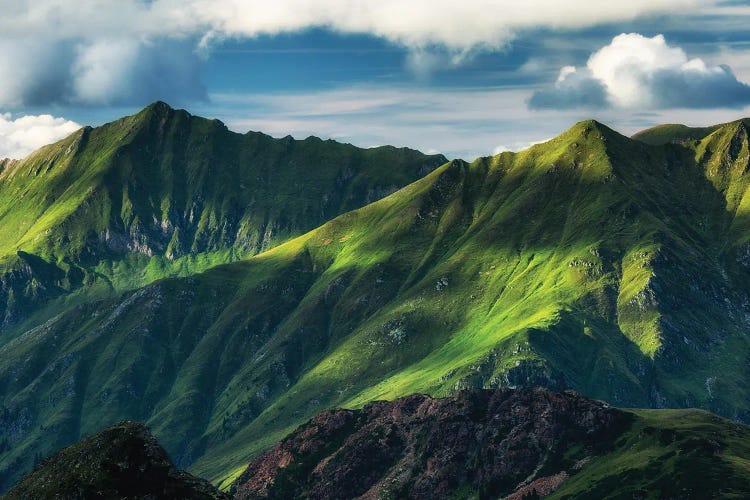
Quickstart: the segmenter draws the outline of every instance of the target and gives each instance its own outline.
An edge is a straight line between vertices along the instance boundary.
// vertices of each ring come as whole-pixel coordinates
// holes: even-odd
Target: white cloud
[[[98,40],[90,44],[79,46],[73,72],[75,76],[73,80],[73,100],[96,104],[108,104],[114,98],[126,95],[130,92],[129,73],[137,61],[139,50],[139,45],[137,41],[125,39],[119,40]]]
[[[662,71],[673,71],[683,73],[694,73],[698,76],[709,73],[722,74],[723,70],[718,65],[709,69],[699,58],[690,60],[681,48],[668,46],[662,34],[649,38],[635,33],[622,34],[614,38],[611,43],[592,54],[588,61],[587,66],[592,76],[603,83],[613,104],[622,107],[653,106],[656,97],[649,87],[650,81],[655,73]]]
[[[609,44],[590,55],[585,68],[563,67],[552,89],[538,91],[529,102],[534,108],[555,107],[565,108],[589,106],[598,107],[609,105],[614,107],[628,109],[648,109],[678,107],[698,108],[719,107],[736,107],[750,103],[750,86],[738,80],[730,68],[725,65],[712,65],[699,58],[690,59],[682,48],[668,45],[662,34],[651,38],[635,33],[617,35]]]
[[[30,115],[19,117],[14,119],[10,113],[0,114],[0,158],[14,158],[19,159],[24,157],[41,146],[55,142],[69,135],[80,128],[80,125],[72,121],[47,115]]]
[[[302,0],[192,0],[178,3],[186,6],[181,10],[174,7],[176,0],[155,0],[153,9],[174,25],[187,29],[199,29],[225,36],[253,36],[295,31],[312,27],[326,27],[346,33],[368,33],[408,47],[418,48],[439,45],[459,51],[485,47],[496,48],[508,42],[516,30],[541,27],[578,28],[602,23],[632,19],[643,15],[674,12],[675,9],[714,4],[712,0],[641,0],[598,2],[583,0],[527,0],[523,2],[511,2],[506,0],[320,0],[313,2]]]
[[[370,34],[410,50],[407,64],[417,72],[429,71],[437,64],[456,65],[476,51],[503,49],[519,31],[538,28],[572,29],[679,11],[688,12],[691,7],[715,5],[718,0],[614,0],[606,2],[591,2],[587,0],[527,0],[522,3],[503,0],[260,0],[15,0],[3,4],[3,14],[0,18],[0,75],[14,75],[0,82],[0,106],[56,102],[93,104],[142,101],[156,97],[199,98],[203,90],[196,76],[200,57],[210,53],[210,47],[226,38],[245,38],[295,32],[316,27],[343,33]],[[148,85],[138,84],[144,80],[159,82],[158,90],[169,92],[169,96],[155,96]],[[162,71],[159,65],[167,65],[170,71]]]
[[[717,53],[707,57],[707,60],[714,65],[719,65],[727,61],[731,61],[731,67],[738,79],[745,82],[750,82],[750,47],[747,43],[736,47],[730,46],[721,46]]]
[[[264,0],[81,0],[74,2],[63,0],[16,0],[10,5],[5,5],[0,27],[5,36],[19,36],[44,28],[59,38],[78,38],[83,32],[93,37],[120,37],[131,33],[140,36],[180,36],[198,33],[210,37],[239,36],[248,37],[297,31],[313,27],[325,27],[346,33],[368,33],[411,47],[422,47],[434,44],[462,50],[483,46],[495,47],[506,42],[515,30],[540,27],[577,28],[618,21],[630,20],[645,15],[674,12],[679,8],[698,7],[706,8],[719,3],[715,0],[614,0],[607,2],[591,2],[587,0],[528,0],[524,2],[511,2],[507,0],[368,0],[279,0],[272,2]]]

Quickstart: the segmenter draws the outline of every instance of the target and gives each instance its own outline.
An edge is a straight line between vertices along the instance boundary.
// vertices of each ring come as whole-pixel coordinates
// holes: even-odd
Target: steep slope
[[[92,295],[132,288],[169,275],[186,275],[214,265],[252,255],[309,230],[342,213],[368,204],[419,178],[446,161],[441,155],[427,156],[412,150],[387,147],[364,149],[311,137],[305,140],[275,139],[253,131],[243,135],[231,132],[220,122],[197,117],[157,102],[137,114],[94,129],[86,127],[58,143],[43,148],[23,160],[0,164],[0,328],[9,329],[47,301],[77,292]],[[48,315],[61,309],[55,305]]]
[[[48,453],[123,418],[146,421],[179,464],[226,486],[248,460],[324,407],[359,407],[370,401],[395,398],[418,392],[444,396],[465,388],[538,385],[573,389],[620,406],[705,408],[744,422],[750,420],[749,364],[750,282],[747,254],[747,136],[743,121],[723,126],[696,144],[652,146],[624,137],[597,123],[581,122],[557,138],[517,154],[507,153],[473,162],[454,161],[380,201],[344,215],[307,234],[247,260],[214,268],[190,278],[171,279],[110,299],[79,304],[0,348],[0,395],[3,407],[0,422],[10,444],[0,463],[6,484],[29,468],[34,455]]]
[[[11,500],[54,498],[79,499],[93,498],[132,499],[164,499],[217,500],[230,498],[206,482],[176,469],[165,452],[145,427],[138,423],[122,422],[91,436],[43,461],[33,472],[11,490],[4,498]]]
[[[255,459],[232,486],[233,497],[239,500],[253,498],[412,498],[416,499],[469,498],[603,498],[742,498],[750,494],[750,473],[745,465],[750,457],[750,429],[701,411],[622,411],[588,400],[572,392],[556,393],[540,388],[461,392],[455,398],[435,399],[419,394],[390,402],[375,402],[359,410],[329,410],[314,417],[272,449]]]

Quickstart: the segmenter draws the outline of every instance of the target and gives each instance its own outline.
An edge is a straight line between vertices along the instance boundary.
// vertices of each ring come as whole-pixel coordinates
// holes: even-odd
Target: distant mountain
[[[750,422],[750,154],[746,121],[720,125],[701,138],[654,146],[623,136],[596,122],[586,120],[548,142],[519,153],[448,163],[386,198],[340,216],[306,234],[250,258],[179,278],[167,279],[112,297],[66,304],[0,349],[0,425],[8,442],[0,462],[6,488],[32,466],[34,456],[48,454],[121,419],[146,421],[179,465],[226,487],[251,459],[324,408],[360,407],[368,402],[422,393],[443,397],[467,389],[542,385],[554,389],[570,388],[621,407],[701,407],[742,422]]]
[[[320,413],[253,461],[225,494],[203,481],[177,470],[146,428],[136,423],[120,423],[91,436],[45,460],[6,495],[8,499],[53,498],[256,499],[411,498],[415,499],[498,498],[513,500],[540,498],[744,498],[750,495],[750,473],[745,465],[750,458],[750,428],[698,410],[620,410],[571,392],[558,393],[538,388],[463,391],[453,398],[435,399],[422,395],[372,403],[359,410],[330,410]]]
[[[371,203],[421,177],[446,161],[442,155],[425,155],[413,150],[388,147],[365,149],[311,137],[305,140],[275,139],[260,133],[237,134],[228,130],[220,121],[195,117],[158,101],[136,114],[96,128],[85,127],[64,140],[36,151],[24,160],[0,162],[0,333],[19,323],[52,299],[72,301],[75,295],[90,298],[147,284],[164,276],[185,275],[252,255],[314,228],[339,214]],[[46,316],[55,315],[61,306],[53,304]]]
[[[680,144],[692,141],[698,141],[721,127],[721,125],[706,127],[690,127],[680,124],[663,124],[639,132],[633,135],[631,138],[652,145]]]
[[[41,462],[35,470],[2,498],[9,500],[50,499],[92,499],[96,498],[119,499],[166,499],[214,500],[229,499],[229,495],[220,492],[205,481],[178,470],[174,467],[166,453],[142,424],[122,422],[85,439]]]

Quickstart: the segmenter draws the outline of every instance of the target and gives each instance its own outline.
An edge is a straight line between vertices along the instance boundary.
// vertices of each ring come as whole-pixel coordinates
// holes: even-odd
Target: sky
[[[220,119],[236,132],[261,131],[276,136],[330,138],[364,147],[391,144],[468,159],[523,148],[558,135],[579,120],[594,118],[625,134],[662,123],[708,125],[750,116],[750,0],[523,0],[167,0],[0,0],[0,157],[21,158],[42,145],[58,140],[85,124],[95,126],[135,112],[157,99],[202,116]]]

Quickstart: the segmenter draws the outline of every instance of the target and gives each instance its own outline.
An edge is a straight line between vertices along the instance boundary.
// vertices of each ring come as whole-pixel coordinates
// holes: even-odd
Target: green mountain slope
[[[58,143],[40,149],[22,161],[4,161],[0,166],[0,327],[6,330],[52,299],[82,295],[93,296],[143,285],[162,277],[187,274],[252,255],[305,232],[342,213],[370,203],[419,178],[446,161],[441,155],[427,156],[412,150],[387,147],[364,149],[312,137],[305,140],[278,139],[252,132],[243,135],[231,132],[220,122],[197,117],[157,102],[137,114],[94,129],[86,127]],[[58,311],[61,305],[52,306],[49,315]]]
[[[748,134],[744,121],[722,126],[697,142],[653,146],[626,138],[596,122],[581,122],[557,138],[520,153],[507,153],[473,162],[454,161],[380,201],[341,216],[315,230],[257,256],[185,278],[164,280],[115,298],[79,304],[0,348],[0,395],[8,445],[0,463],[5,478],[15,478],[29,467],[35,453],[46,454],[123,418],[146,421],[180,466],[226,485],[255,454],[322,409],[335,406],[356,407],[377,399],[391,399],[417,392],[446,396],[464,388],[533,385],[573,389],[620,406],[705,408],[738,420],[749,421],[750,336],[748,192]]]
[[[680,124],[663,124],[639,132],[633,135],[632,139],[653,145],[680,144],[701,139],[708,135],[712,132],[721,127],[720,125],[708,127],[690,127]]]

